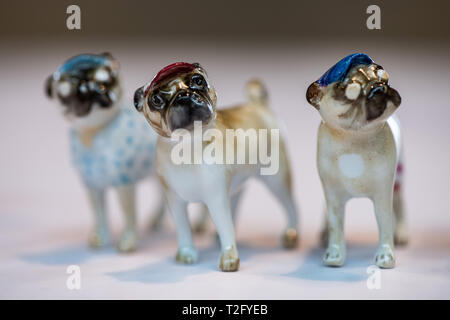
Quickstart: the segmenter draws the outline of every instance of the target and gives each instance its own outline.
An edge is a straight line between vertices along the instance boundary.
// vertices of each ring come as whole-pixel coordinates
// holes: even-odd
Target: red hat
[[[166,79],[174,76],[180,74],[190,72],[199,66],[197,63],[192,64],[184,62],[176,62],[166,66],[159,71],[153,79],[150,84],[146,89],[143,95],[147,95],[148,91],[152,89],[155,86]]]

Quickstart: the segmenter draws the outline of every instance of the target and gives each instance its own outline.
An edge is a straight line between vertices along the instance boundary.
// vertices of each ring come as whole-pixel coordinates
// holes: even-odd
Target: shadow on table
[[[214,272],[221,272],[218,268],[218,261],[220,254],[220,245],[215,241],[213,244],[206,248],[199,250],[199,259],[197,263],[190,265],[183,265],[176,262],[174,257],[175,253],[171,257],[161,261],[143,266],[133,269],[123,271],[107,273],[106,274],[120,281],[127,282],[154,283],[170,283],[183,281],[184,279],[194,275],[203,274]],[[284,250],[280,247],[255,246],[243,243],[238,243],[238,247],[241,264],[250,258],[254,255],[270,254],[279,250]]]
[[[325,249],[316,247],[310,250],[307,254],[302,265],[295,271],[282,275],[290,277],[316,281],[358,282],[367,280],[368,277],[367,268],[373,264],[373,257],[377,247],[373,246],[351,245],[347,245],[347,256],[345,264],[341,267],[327,267],[322,264],[322,259]]]
[[[213,268],[213,263],[204,264],[185,265],[177,264],[174,258],[171,257],[159,262],[142,266],[137,268],[123,271],[106,273],[108,275],[122,282],[156,283],[172,283],[181,281],[186,278],[191,276],[208,272],[211,272]]]
[[[115,249],[112,245],[98,250],[91,249],[85,245],[77,245],[43,252],[28,254],[21,256],[22,259],[28,262],[41,264],[48,265],[64,265],[79,264],[91,259],[101,256],[114,254],[116,253]]]
[[[37,263],[47,265],[61,265],[80,264],[92,259],[93,259],[107,255],[120,255],[125,256],[130,254],[128,253],[121,253],[116,250],[114,243],[109,244],[103,248],[93,249],[88,247],[87,243],[83,243],[69,246],[47,251],[27,254],[20,256],[22,260],[33,263]],[[173,236],[165,229],[151,232],[145,230],[140,232],[141,237],[138,250],[150,250],[154,246],[158,247],[162,243],[163,243]],[[113,237],[113,241],[118,241],[117,235]]]

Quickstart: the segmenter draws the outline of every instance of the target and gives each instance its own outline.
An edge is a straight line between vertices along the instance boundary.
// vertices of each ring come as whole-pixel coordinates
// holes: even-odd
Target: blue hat
[[[108,65],[109,63],[108,58],[102,55],[86,54],[82,54],[77,56],[73,57],[68,60],[60,67],[58,71],[60,74],[67,73],[71,74],[76,73],[81,70],[91,69],[103,65]]]
[[[322,77],[315,82],[322,86],[326,86],[337,81],[340,81],[344,79],[350,69],[355,66],[360,64],[367,65],[374,63],[372,59],[367,55],[363,53],[356,53],[347,56],[341,60],[332,67],[326,72],[322,76]]]

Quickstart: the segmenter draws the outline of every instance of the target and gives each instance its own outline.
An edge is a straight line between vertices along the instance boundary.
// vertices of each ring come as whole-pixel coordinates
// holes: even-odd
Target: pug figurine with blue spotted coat
[[[124,252],[134,251],[138,244],[135,201],[135,186],[138,181],[152,173],[154,166],[156,134],[134,110],[124,107],[121,103],[121,89],[118,73],[119,69],[118,62],[108,53],[102,54],[83,54],[70,58],[54,73],[47,79],[46,86],[47,95],[52,98],[56,98],[61,112],[71,125],[70,137],[73,162],[86,186],[95,221],[93,229],[89,237],[89,246],[97,248],[107,245],[110,239],[107,221],[107,211],[105,201],[105,191],[111,187],[117,190],[119,201],[125,216],[125,225],[117,246],[118,250]],[[160,220],[164,210],[163,202],[160,202],[156,221]]]
[[[401,244],[407,242],[407,236],[403,212],[401,185],[401,176],[402,170],[400,129],[397,119],[392,115],[402,102],[399,93],[388,84],[388,73],[364,53],[355,53],[344,58],[326,72],[321,78],[310,85],[306,95],[308,102],[318,110],[323,120],[319,127],[318,140],[317,165],[325,196],[327,208],[326,231],[327,247],[323,260],[324,264],[330,266],[340,266],[345,262],[346,250],[344,231],[344,214],[346,201],[354,197],[367,197],[373,201],[379,232],[379,245],[375,257],[375,264],[382,268],[391,268],[395,267],[394,242]]]

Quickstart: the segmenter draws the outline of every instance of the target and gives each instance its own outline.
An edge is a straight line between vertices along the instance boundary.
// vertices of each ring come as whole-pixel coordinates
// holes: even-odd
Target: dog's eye
[[[99,82],[108,82],[110,79],[110,75],[108,71],[104,68],[101,68],[97,70],[94,75],[95,80]]]
[[[384,81],[388,81],[389,77],[387,72],[383,69],[378,69],[377,71],[377,75],[380,79]]]
[[[164,108],[165,104],[165,100],[160,94],[156,93],[151,96],[150,101],[151,106],[155,108],[156,109],[160,109]]]
[[[205,88],[206,84],[206,82],[203,76],[196,74],[198,75],[194,75],[191,79],[191,83],[190,85],[191,89],[195,89],[200,90]]]
[[[57,90],[58,94],[62,97],[66,97],[70,95],[72,88],[71,89],[71,84],[67,81],[62,81],[58,83]]]
[[[347,85],[345,92],[346,97],[350,100],[355,100],[359,96],[361,89],[360,83],[354,82]]]

